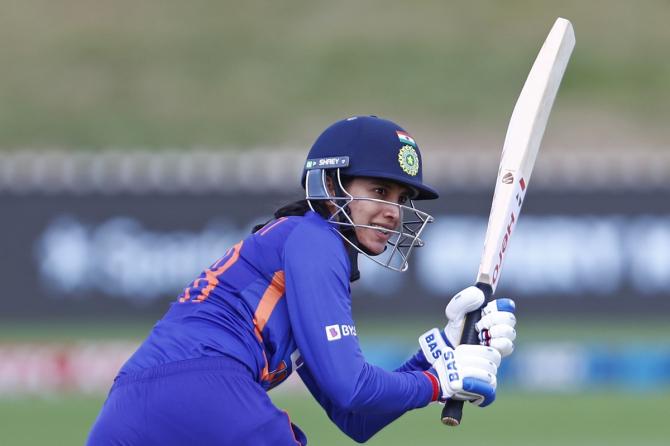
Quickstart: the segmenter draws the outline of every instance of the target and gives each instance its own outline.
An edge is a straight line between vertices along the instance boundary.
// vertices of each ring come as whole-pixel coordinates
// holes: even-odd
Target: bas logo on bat
[[[352,325],[341,324],[337,324],[333,325],[325,326],[326,335],[328,341],[335,341],[347,336],[357,336],[356,331],[356,327]]]

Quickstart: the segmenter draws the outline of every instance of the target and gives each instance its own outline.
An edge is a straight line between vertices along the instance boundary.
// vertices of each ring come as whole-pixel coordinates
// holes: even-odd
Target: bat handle
[[[456,400],[448,399],[442,410],[441,417],[442,423],[449,426],[456,426],[460,425],[462,417],[462,413],[464,401],[460,400]],[[475,326],[477,322],[481,319],[481,308],[467,314],[466,316],[461,340],[461,344],[470,344],[474,345],[479,344],[479,340]],[[491,286],[484,283],[478,282],[475,286],[481,290],[485,296],[485,300],[484,305],[491,301],[493,296],[493,291]]]

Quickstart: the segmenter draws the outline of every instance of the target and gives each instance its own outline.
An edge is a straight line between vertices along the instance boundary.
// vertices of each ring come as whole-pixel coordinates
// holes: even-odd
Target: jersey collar
[[[351,245],[345,242],[344,244],[350,263],[350,274],[349,281],[352,282],[357,281],[360,277],[360,272],[358,268],[358,257],[359,251]],[[357,244],[357,240],[353,231],[345,231],[347,232],[343,235]]]

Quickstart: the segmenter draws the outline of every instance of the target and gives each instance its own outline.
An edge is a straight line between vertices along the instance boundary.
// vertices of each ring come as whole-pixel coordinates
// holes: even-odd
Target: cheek
[[[361,217],[361,210],[359,204],[354,202],[349,205],[349,213],[351,218],[354,222],[355,223],[360,223]]]
[[[362,201],[358,201],[350,204],[350,210],[352,219],[354,223],[361,224],[369,224],[374,211],[370,203]]]

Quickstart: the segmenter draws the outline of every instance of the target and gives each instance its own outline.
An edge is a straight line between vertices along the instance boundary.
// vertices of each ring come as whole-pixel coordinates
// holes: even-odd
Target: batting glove
[[[443,354],[439,355],[431,368],[424,372],[433,384],[434,389],[433,396],[433,401],[446,402],[447,398],[468,401],[478,406],[483,407],[487,406],[495,400],[497,381],[496,376],[501,357],[498,351],[490,347],[474,345],[461,345],[454,349],[447,347]],[[438,329],[434,329],[436,336],[440,334]]]
[[[501,298],[489,302],[482,310],[482,318],[476,325],[481,345],[490,346],[498,350],[503,357],[510,355],[514,349],[514,341],[516,337],[515,324],[516,326],[515,305],[513,299]],[[481,307],[485,300],[484,294],[479,288],[472,286],[461,291],[452,298],[446,307],[445,312],[448,321],[444,331],[446,341],[452,346],[460,345],[466,314]],[[430,361],[430,357],[425,357]]]

